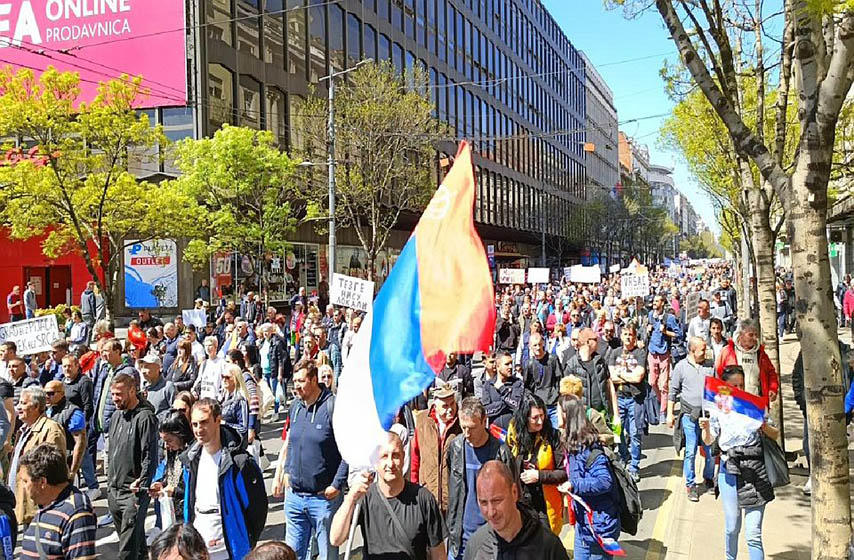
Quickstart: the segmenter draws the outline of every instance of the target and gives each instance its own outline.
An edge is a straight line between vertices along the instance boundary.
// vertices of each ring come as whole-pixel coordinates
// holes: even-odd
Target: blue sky
[[[678,54],[656,10],[649,11],[637,19],[627,20],[621,10],[605,10],[602,0],[542,0],[545,5],[575,47],[585,52],[614,93],[619,122],[671,112],[673,104],[664,91],[664,83],[659,74],[664,61],[676,62]],[[677,186],[693,205],[695,209],[713,231],[719,231],[710,199],[694,182],[685,165],[681,162],[679,154],[663,150],[658,147],[658,131],[664,117],[623,124],[619,127],[628,135],[649,146],[651,162],[675,168],[674,177]]]

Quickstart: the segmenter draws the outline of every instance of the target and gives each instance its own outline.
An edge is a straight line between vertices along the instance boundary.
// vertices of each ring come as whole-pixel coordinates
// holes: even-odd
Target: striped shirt
[[[70,483],[58,496],[53,503],[40,510],[25,532],[21,548],[20,558],[40,558],[34,532],[38,531],[40,545],[46,559],[50,560],[69,559],[96,559],[95,545],[97,522],[89,499]]]

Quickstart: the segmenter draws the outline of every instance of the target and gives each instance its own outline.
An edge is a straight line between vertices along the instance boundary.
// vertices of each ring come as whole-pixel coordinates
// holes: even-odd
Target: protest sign
[[[207,322],[207,316],[204,309],[192,309],[188,310],[182,310],[182,317],[185,325],[193,325],[198,329],[204,329]]]
[[[13,341],[17,347],[17,355],[24,356],[50,351],[52,343],[57,340],[60,336],[55,315],[51,314],[40,317],[8,323],[0,325],[0,342]]]
[[[611,266],[609,270],[610,273],[616,273],[620,272],[621,268],[620,264],[615,264]]]
[[[644,297],[650,295],[649,274],[633,274],[623,273],[621,276],[621,296],[623,299],[631,297]]]
[[[570,267],[570,276],[569,280],[574,283],[599,283],[601,280],[601,268],[597,265],[588,266],[578,265]]]
[[[499,269],[499,284],[525,284],[525,269],[503,268],[505,269]]]
[[[336,273],[333,273],[333,281],[330,290],[330,295],[331,303],[337,305],[352,308],[364,312],[368,311],[372,306],[374,295],[374,282],[361,279],[354,277]]]
[[[685,299],[685,302],[683,306],[685,314],[685,325],[694,317],[698,315],[698,306],[700,299],[700,293],[696,292],[688,294]]]
[[[528,283],[533,284],[542,284],[549,283],[550,279],[550,268],[529,268],[527,272],[527,279]]]

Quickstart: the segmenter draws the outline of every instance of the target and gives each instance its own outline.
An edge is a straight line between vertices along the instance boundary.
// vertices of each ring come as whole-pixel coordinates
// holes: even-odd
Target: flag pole
[[[345,551],[344,560],[350,560],[351,550],[360,512],[362,505],[362,499],[355,506],[351,521],[348,538]]]

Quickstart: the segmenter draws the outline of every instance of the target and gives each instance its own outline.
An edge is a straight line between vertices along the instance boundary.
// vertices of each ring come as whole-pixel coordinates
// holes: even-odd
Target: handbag
[[[760,438],[762,447],[767,476],[772,487],[777,488],[790,484],[788,465],[784,453],[776,441],[762,434]]]
[[[169,528],[176,522],[175,515],[174,502],[172,498],[164,493],[158,499],[162,523],[163,527]]]
[[[261,471],[264,472],[270,466],[270,462],[263,449],[260,441],[257,439],[248,446],[248,450],[250,454],[255,460]]]
[[[271,389],[266,379],[265,378],[261,378],[257,385],[259,390],[261,403],[260,416],[263,418],[272,407],[275,404],[276,398]]]

